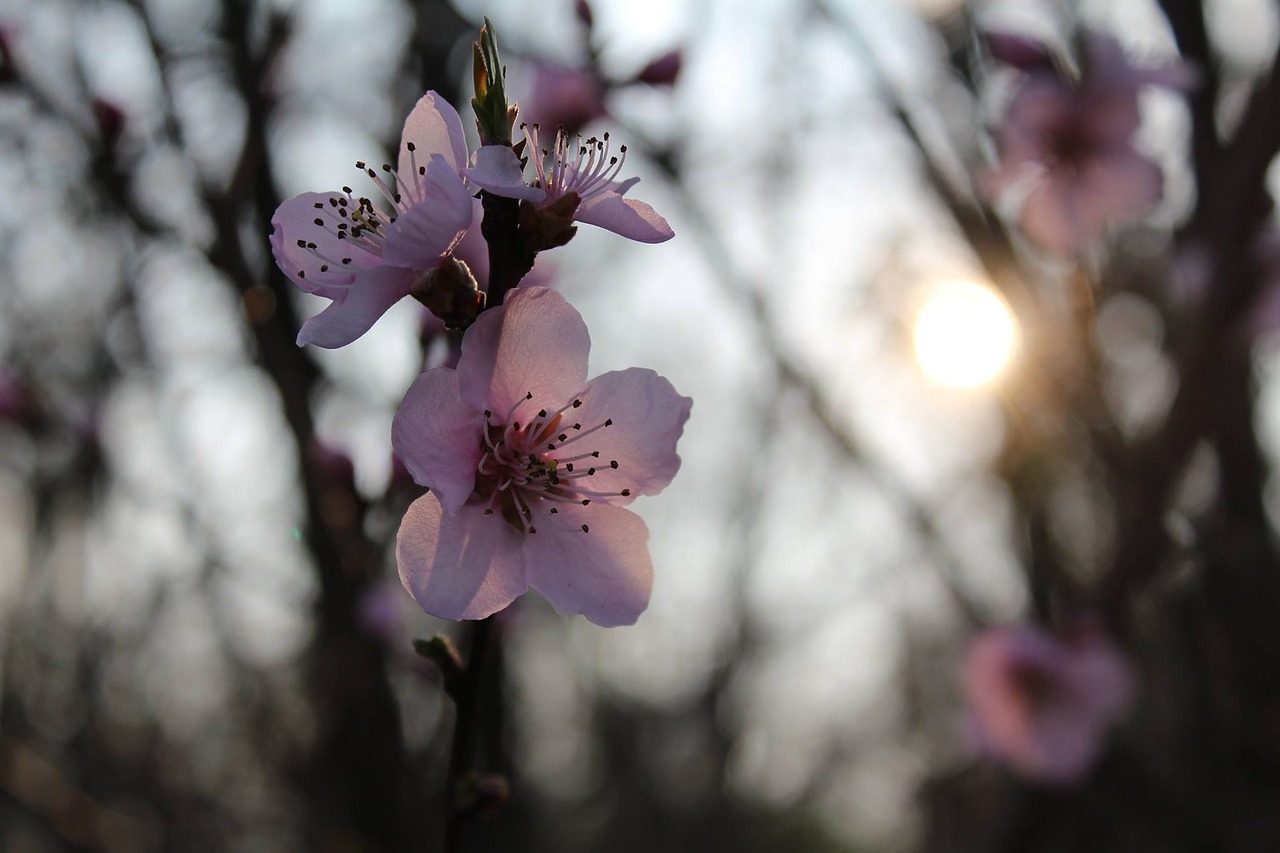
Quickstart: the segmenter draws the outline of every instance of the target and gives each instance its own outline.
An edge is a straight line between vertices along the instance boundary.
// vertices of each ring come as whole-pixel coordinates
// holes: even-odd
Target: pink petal
[[[1078,177],[1077,201],[1083,221],[1108,221],[1120,218],[1131,218],[1144,214],[1157,205],[1163,194],[1163,175],[1157,164],[1126,145],[1108,152],[1090,162]]]
[[[1028,776],[1054,785],[1070,785],[1081,781],[1096,762],[1102,751],[1109,721],[1102,721],[1079,700],[1063,702],[1042,710],[1036,718],[1032,737],[1017,750],[1008,756],[1011,764]]]
[[[438,367],[425,372],[411,385],[393,419],[392,442],[394,449],[416,482],[429,488],[436,494],[446,513],[456,514],[475,488],[476,469],[481,457],[482,417],[478,411],[465,405],[460,397],[457,371]]]
[[[645,243],[658,243],[671,239],[675,234],[665,219],[655,212],[651,206],[644,202],[627,198],[615,192],[603,192],[594,194],[583,200],[574,217],[574,220],[598,226],[627,238]]]
[[[464,170],[463,174],[474,184],[496,195],[527,200],[539,203],[547,197],[544,189],[526,185],[520,160],[510,146],[501,145],[486,145],[475,151],[473,167]]]
[[[299,194],[281,203],[273,215],[270,241],[273,255],[282,272],[303,291],[333,298],[333,293],[350,285],[359,271],[378,265],[379,258],[347,240],[338,240],[335,224],[340,220],[334,215],[329,200],[344,195],[339,193],[311,193]],[[297,246],[299,240],[316,245],[315,249]],[[317,217],[324,222],[324,227],[314,224]],[[350,264],[341,262],[350,257]]]
[[[403,129],[397,170],[402,179],[411,182],[417,170],[414,166],[426,166],[434,156],[439,155],[456,172],[467,165],[467,153],[464,130],[459,115],[451,105],[434,91],[428,91],[417,103],[407,118]],[[412,153],[406,148],[409,142],[413,143],[416,150]]]
[[[527,589],[521,558],[521,534],[498,515],[484,515],[481,504],[466,505],[455,515],[444,514],[435,494],[428,493],[411,504],[402,521],[397,538],[396,555],[400,578],[404,586],[427,613],[446,619],[480,619],[504,608]]]
[[[311,344],[325,348],[337,348],[350,343],[365,333],[388,308],[411,291],[416,276],[412,270],[396,267],[376,267],[360,273],[354,282],[343,291],[337,292],[331,305],[304,323],[297,337],[298,345]]]
[[[559,507],[558,514],[539,521],[537,533],[524,536],[524,566],[529,585],[543,595],[561,616],[580,613],[595,624],[607,627],[633,624],[647,607],[652,590],[653,570],[647,547],[648,531],[642,519],[628,510],[604,505],[582,506],[567,504]]]
[[[472,218],[472,200],[460,177],[441,157],[435,157],[426,166],[426,174],[420,178],[422,197],[416,204],[399,214],[387,230],[382,257],[384,263],[421,270],[433,269],[438,266],[444,256],[470,225]]]
[[[509,292],[503,305],[483,312],[464,336],[458,367],[462,399],[477,410],[490,409],[499,420],[515,409],[513,420],[520,420],[519,410],[559,409],[585,386],[590,339],[583,319],[558,292],[540,287],[522,287]]]
[[[1078,207],[1073,177],[1050,174],[1042,179],[1027,196],[1020,215],[1020,226],[1028,238],[1050,252],[1063,256],[1072,254],[1098,235],[1103,223],[1082,220]]]
[[[582,488],[595,492],[616,493],[628,488],[630,496],[600,499],[613,504],[627,504],[637,496],[657,494],[668,485],[679,469],[681,461],[676,451],[676,444],[690,413],[692,400],[678,394],[667,379],[648,369],[633,368],[604,374],[592,380],[578,396],[583,405],[566,413],[562,428],[576,422],[585,430],[610,420],[611,425],[569,442],[551,457],[571,457],[599,450],[599,461],[588,461],[596,473],[577,482]],[[578,462],[578,470],[587,469],[588,462]]]

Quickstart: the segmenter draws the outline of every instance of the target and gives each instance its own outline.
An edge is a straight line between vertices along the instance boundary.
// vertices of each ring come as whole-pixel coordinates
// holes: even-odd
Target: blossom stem
[[[481,226],[482,233],[488,245],[490,270],[487,292],[487,307],[500,305],[507,292],[517,286],[523,277],[532,269],[536,255],[519,230],[519,201],[483,191],[481,195],[484,214]]]
[[[495,642],[495,624],[492,616],[469,624],[469,636],[466,665],[451,694],[455,704],[455,722],[446,787],[448,802],[448,813],[446,818],[444,850],[448,853],[457,853],[461,848],[461,830],[484,804],[480,803],[475,789],[478,776],[476,765],[482,728],[479,710],[481,697]]]

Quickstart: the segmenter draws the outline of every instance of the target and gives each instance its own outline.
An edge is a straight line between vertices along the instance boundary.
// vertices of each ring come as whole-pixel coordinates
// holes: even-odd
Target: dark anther
[[[317,217],[313,220],[315,225],[319,226],[323,226],[324,223],[322,218]]]
[[[549,510],[550,514],[558,514],[558,509],[553,507]]]
[[[583,499],[581,502],[583,506],[586,506],[590,504],[590,499]]]
[[[617,460],[610,460],[610,467],[615,470],[619,468],[619,464]]]
[[[612,419],[607,419],[604,424],[605,428],[611,426],[613,422]]]
[[[578,430],[582,429],[581,428],[581,424],[580,423],[576,423],[573,425],[573,429]]]
[[[579,399],[575,399],[572,404],[574,408],[580,407],[582,405],[582,401]]]
[[[406,143],[406,147],[408,151],[413,152],[417,149],[414,143],[410,141]]]
[[[323,209],[323,204],[322,202],[318,202],[313,204],[313,207],[317,209]]]
[[[581,526],[582,531],[585,533],[589,532],[589,528],[587,524],[583,523]]]
[[[599,458],[601,452],[597,451],[593,451],[590,455],[595,458]]]
[[[541,409],[538,414],[538,418],[543,418],[547,417],[547,412],[545,409]]]
[[[621,490],[621,495],[625,497],[631,495],[631,491],[629,488],[625,488]]]
[[[567,437],[567,435],[568,434],[562,433],[558,436],[557,437],[558,441],[562,442],[566,441]]]
[[[349,258],[343,258],[342,261],[343,265],[352,263],[352,258],[347,257]]]
[[[494,510],[490,509],[485,509],[483,514],[487,516],[488,515],[492,515]]]
[[[594,467],[588,469],[588,473],[587,471],[588,476],[593,476],[596,470]]]
[[[297,242],[298,247],[302,248],[306,248],[306,241],[304,240],[299,239]]]
[[[298,278],[305,278],[305,270],[299,270],[297,274]]]
[[[327,272],[329,268],[327,264],[322,264],[320,268],[320,272]]]
[[[571,463],[566,463],[566,470],[570,472],[574,470],[573,464]]]

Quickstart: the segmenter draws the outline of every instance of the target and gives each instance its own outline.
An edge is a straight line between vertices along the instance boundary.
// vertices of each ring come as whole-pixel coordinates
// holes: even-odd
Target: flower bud
[[[650,61],[639,73],[635,78],[635,82],[658,86],[669,86],[674,84],[677,80],[681,70],[683,58],[681,49],[676,48]]]

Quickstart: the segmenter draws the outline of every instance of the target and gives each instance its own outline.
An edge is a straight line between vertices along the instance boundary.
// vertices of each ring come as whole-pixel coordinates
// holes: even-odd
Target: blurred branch
[[[1103,590],[1103,605],[1118,624],[1128,593],[1159,572],[1171,544],[1163,520],[1174,487],[1192,451],[1226,404],[1226,391],[1241,388],[1237,382],[1224,381],[1246,345],[1236,334],[1223,335],[1223,330],[1237,330],[1240,318],[1258,296],[1263,278],[1257,259],[1256,242],[1268,222],[1273,206],[1265,175],[1280,145],[1280,48],[1270,69],[1255,91],[1234,136],[1224,145],[1222,157],[1197,164],[1211,171],[1197,174],[1198,196],[1195,213],[1179,235],[1179,243],[1199,247],[1208,253],[1210,278],[1205,287],[1206,296],[1187,340],[1175,355],[1182,379],[1161,430],[1134,453],[1134,478],[1126,494],[1121,495],[1121,538]]]

